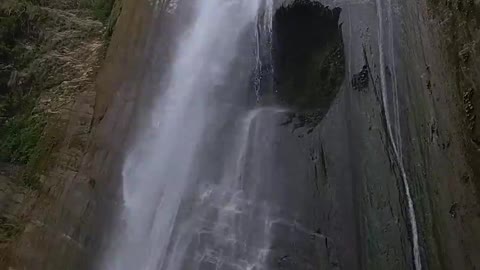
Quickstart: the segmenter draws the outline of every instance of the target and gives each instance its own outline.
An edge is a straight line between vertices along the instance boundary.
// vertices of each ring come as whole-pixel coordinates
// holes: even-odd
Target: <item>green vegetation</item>
[[[98,20],[104,23],[106,23],[108,20],[112,11],[114,4],[115,0],[82,0],[80,3],[80,7],[83,8],[92,10],[94,17]]]
[[[22,231],[22,227],[19,222],[10,218],[4,216],[0,216],[0,244],[5,243],[11,241]]]
[[[38,189],[40,186],[40,175],[45,174],[52,162],[52,154],[58,145],[62,135],[61,133],[66,127],[66,123],[51,116],[47,121],[43,120],[43,127],[42,125],[43,133],[39,138],[35,148],[34,147],[30,153],[28,163],[22,174],[21,179],[23,186],[32,189]]]
[[[47,219],[47,211],[58,194],[50,193],[49,187],[56,185],[58,181],[65,180],[68,174],[58,174],[57,169],[67,172],[79,169],[78,151],[87,151],[87,144],[71,147],[76,143],[84,143],[84,125],[90,123],[83,118],[84,105],[91,105],[92,101],[77,98],[87,92],[94,91],[95,72],[100,64],[101,57],[121,9],[121,1],[117,0],[0,0],[0,161],[5,168],[5,183],[2,187],[1,201],[3,213],[0,217],[0,268],[5,269],[11,266],[10,261],[16,260],[16,241],[21,237],[26,225],[32,222],[31,214],[40,209]]]
[[[122,1],[120,0],[116,0],[118,1],[114,1],[113,7],[112,7],[110,15],[107,23],[106,24],[107,29],[106,30],[106,37],[109,38],[110,38],[113,33],[113,31],[117,22],[118,18],[119,17],[122,10]]]
[[[66,1],[44,0],[23,0],[24,2],[28,2],[29,4],[34,5],[53,8],[57,8],[65,10],[72,9],[72,10],[76,9],[91,10],[94,18],[104,23],[107,22],[114,4],[115,0],[81,0],[65,2]]]
[[[10,14],[10,10],[0,10],[0,94],[5,94],[7,91],[7,85],[9,81],[11,72],[13,67],[14,55],[14,51],[16,40],[21,33],[22,20],[22,16],[12,15]]]
[[[20,114],[5,121],[5,122],[0,130],[0,162],[6,162],[24,164],[28,163],[33,155],[35,155],[38,150],[37,145],[42,135],[46,121],[39,115],[24,116]]]
[[[39,177],[44,169],[48,167],[48,158],[53,148],[62,136],[57,133],[64,129],[58,127],[52,115],[38,110],[38,99],[44,92],[56,87],[69,78],[70,73],[63,73],[58,70],[59,63],[52,61],[48,53],[60,46],[65,46],[63,50],[78,40],[84,39],[83,33],[87,33],[97,34],[99,29],[89,19],[83,24],[72,18],[79,16],[100,21],[107,27],[106,37],[110,37],[121,9],[121,1],[109,0],[79,0],[70,2],[54,0],[2,0],[0,4],[0,161],[14,164],[25,165],[20,179],[23,185],[30,188],[39,188]],[[53,34],[61,32],[71,36],[68,42],[62,43],[51,38]]]
[[[31,50],[27,50],[23,44],[28,42],[35,37],[34,30],[34,22],[38,16],[37,10],[29,3],[22,1],[18,1],[13,4],[1,6],[0,13],[0,132],[0,161],[20,164],[24,164],[28,163],[35,150],[38,141],[39,141],[45,123],[39,115],[32,115],[31,112],[33,110],[38,93],[32,90],[32,86],[27,84],[22,87],[12,87],[12,82],[15,78],[18,72],[15,70],[21,70],[27,66],[35,56],[35,52]]]

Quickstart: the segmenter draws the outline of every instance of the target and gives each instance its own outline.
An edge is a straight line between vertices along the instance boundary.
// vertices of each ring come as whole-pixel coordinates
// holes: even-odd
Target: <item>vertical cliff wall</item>
[[[95,184],[80,172],[89,143],[92,127],[96,93],[95,80],[97,72],[103,60],[111,30],[120,11],[120,3],[112,1],[3,1],[0,5],[0,159],[1,180],[0,205],[1,212],[0,225],[0,269],[70,269],[77,264],[78,255],[83,253],[85,237],[79,228],[85,221],[88,215],[90,199],[88,194]]]
[[[273,18],[272,61],[274,72],[272,87],[259,98],[259,104],[272,104],[289,109],[287,113],[261,118],[258,129],[271,135],[268,144],[254,143],[251,148],[266,153],[270,144],[277,150],[270,158],[279,165],[268,173],[276,177],[274,191],[263,195],[278,201],[286,210],[296,210],[295,223],[272,225],[273,243],[269,263],[272,270],[316,266],[322,269],[418,269],[418,263],[425,269],[473,269],[480,265],[477,158],[476,117],[478,6],[474,1],[359,1],[277,1]],[[164,88],[177,45],[177,38],[189,24],[191,9],[186,1],[144,1],[124,0],[111,6],[95,1],[7,1],[0,3],[0,139],[0,269],[94,269],[103,260],[122,205],[120,174],[126,151],[138,138],[134,131],[149,124],[148,109],[157,90]],[[251,171],[268,171],[250,164]],[[107,15],[111,7],[119,17]]]

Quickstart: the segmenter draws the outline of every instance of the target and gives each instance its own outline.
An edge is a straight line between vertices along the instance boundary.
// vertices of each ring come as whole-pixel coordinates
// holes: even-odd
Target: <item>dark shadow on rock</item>
[[[339,24],[340,8],[329,8],[317,2],[298,0],[289,5],[278,9],[274,16],[273,29],[273,46],[275,95],[281,104],[294,110],[301,119],[297,124],[294,120],[295,129],[306,126],[308,130],[316,126],[326,114],[338,92],[345,78],[345,59],[341,28]]]

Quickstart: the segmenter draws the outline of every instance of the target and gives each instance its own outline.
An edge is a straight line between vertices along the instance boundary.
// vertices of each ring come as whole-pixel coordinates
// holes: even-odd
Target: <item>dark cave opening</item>
[[[330,8],[320,3],[306,0],[296,0],[292,4],[279,8],[274,15],[273,28],[273,43],[274,79],[276,94],[280,102],[298,112],[315,112],[317,119],[324,116],[338,92],[345,78],[345,68],[344,49],[341,28],[339,24],[340,8]]]

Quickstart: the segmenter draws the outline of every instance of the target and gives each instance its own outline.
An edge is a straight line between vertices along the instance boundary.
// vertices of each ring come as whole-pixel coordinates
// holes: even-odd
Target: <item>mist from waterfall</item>
[[[246,99],[251,91],[259,91],[259,86],[253,86],[249,74],[253,72],[258,83],[269,75],[260,74],[262,67],[260,51],[266,50],[260,47],[270,44],[266,51],[271,50],[271,37],[273,9],[273,0],[240,0],[232,1],[218,0],[196,1],[193,23],[180,40],[177,52],[169,73],[167,89],[157,89],[163,93],[155,100],[146,117],[150,120],[150,125],[135,132],[136,140],[126,157],[122,170],[123,207],[112,241],[101,263],[100,270],[129,270],[262,269],[270,247],[269,230],[269,206],[255,191],[255,181],[246,178],[244,171],[250,162],[246,157],[251,149],[250,144],[252,136],[268,136],[267,132],[259,135],[257,118],[271,118],[283,110],[276,109],[254,109],[236,101]],[[242,46],[249,46],[249,42],[242,41],[250,33],[256,33],[256,52],[252,52],[252,63],[243,63],[238,56]],[[262,167],[248,169],[252,177],[262,177]],[[246,87],[230,84],[235,81]],[[222,148],[222,141],[230,145]]]

